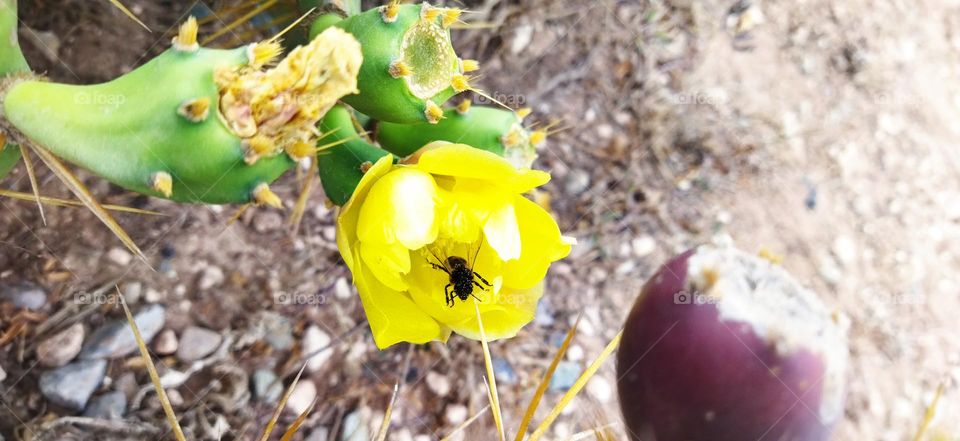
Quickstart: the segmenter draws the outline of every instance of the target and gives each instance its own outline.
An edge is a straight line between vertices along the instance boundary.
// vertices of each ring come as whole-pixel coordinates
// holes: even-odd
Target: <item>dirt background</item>
[[[560,120],[567,130],[551,138],[538,163],[555,177],[547,187],[562,230],[580,240],[570,257],[552,269],[540,319],[511,341],[493,343],[492,350],[515,370],[515,382],[499,387],[508,426],[514,428],[559,340],[581,311],[584,319],[568,360],[585,367],[617,331],[640,285],[664,259],[697,244],[728,236],[742,249],[780,254],[787,269],[851,319],[852,368],[846,414],[835,440],[910,440],[939,383],[947,385],[935,430],[943,440],[959,440],[960,324],[960,153],[960,4],[949,1],[767,1],[763,2],[487,0],[467,3],[468,19],[486,27],[454,32],[461,55],[482,60],[481,87],[503,99],[531,106],[540,121]],[[486,405],[479,345],[454,336],[449,343],[376,351],[334,242],[333,212],[325,207],[321,189],[315,192],[299,232],[291,234],[285,213],[251,209],[228,225],[236,207],[183,206],[132,195],[87,175],[81,176],[102,201],[162,211],[167,217],[118,216],[158,271],[127,260],[118,242],[85,210],[48,208],[46,226],[31,203],[0,200],[0,286],[34,281],[49,291],[48,316],[65,307],[74,295],[116,282],[144,293],[133,304],[165,303],[168,328],[179,332],[193,323],[226,333],[255,326],[262,311],[276,311],[293,320],[297,336],[311,323],[333,336],[333,356],[323,371],[310,374],[321,399],[307,426],[331,428],[333,440],[345,416],[356,411],[372,426],[378,425],[394,384],[403,384],[389,440],[438,439],[451,430],[463,405],[471,415]],[[134,68],[169,45],[169,30],[195,5],[192,1],[125,1],[154,32],[147,33],[103,1],[21,0],[22,39],[32,66],[59,81],[85,83],[106,80]],[[0,349],[0,365],[19,382],[5,381],[0,433],[12,440],[13,427],[37,424],[65,413],[43,403],[26,337]],[[196,436],[211,438],[201,427],[222,415],[229,429],[221,439],[251,439],[270,415],[273,406],[252,403],[235,410],[216,405],[215,393],[195,394],[185,385],[178,411]],[[553,427],[552,440],[607,424],[621,440],[612,363],[608,363]],[[264,365],[281,372],[299,362],[298,349],[276,352],[255,344],[221,361],[248,373]],[[115,380],[132,371],[138,384],[148,384],[144,371],[132,360],[114,360],[107,375]],[[286,292],[320,295],[324,304],[302,307],[275,301]],[[130,414],[132,420],[162,425],[162,414],[148,402]],[[119,311],[105,304],[83,320],[90,330]],[[297,196],[297,176],[287,176],[275,188],[289,202]],[[22,166],[3,182],[3,187],[30,191]],[[493,439],[489,416],[484,416],[467,439]],[[41,172],[44,194],[68,195],[51,174]],[[217,41],[224,45],[253,41],[242,29]],[[540,417],[562,394],[553,392],[546,397]],[[203,28],[208,33],[230,21],[228,16]],[[182,369],[176,360],[165,359],[163,368]]]

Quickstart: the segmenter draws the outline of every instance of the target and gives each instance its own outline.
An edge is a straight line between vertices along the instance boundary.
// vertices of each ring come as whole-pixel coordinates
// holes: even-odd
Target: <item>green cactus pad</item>
[[[385,156],[387,152],[367,142],[359,136],[351,119],[350,110],[342,106],[336,106],[325,115],[319,126],[323,133],[333,133],[321,139],[324,144],[336,142],[338,140],[350,140],[331,148],[319,151],[317,155],[317,163],[322,185],[328,198],[336,205],[343,205],[349,200],[364,174],[362,168],[364,163],[374,163],[380,158]]]
[[[380,122],[375,139],[385,150],[402,157],[410,155],[428,143],[439,140],[465,144],[506,157],[516,166],[520,168],[529,167],[537,156],[535,148],[530,141],[531,133],[523,127],[521,118],[513,111],[498,108],[479,106],[473,106],[463,111],[453,108],[444,111],[445,118],[435,125],[418,124],[414,125]]]
[[[241,140],[218,118],[219,96],[213,73],[220,67],[245,65],[248,61],[247,48],[230,50],[199,49],[194,52],[169,50],[129,74],[104,84],[81,86],[29,81],[14,85],[7,94],[4,106],[8,120],[23,133],[57,156],[91,171],[116,184],[133,191],[158,197],[165,197],[151,186],[154,173],[165,172],[172,176],[173,188],[171,199],[183,202],[226,203],[247,203],[257,185],[274,180],[295,164],[285,155],[264,158],[251,165],[245,164]],[[193,123],[178,113],[183,103],[206,97],[211,104],[209,117]]]
[[[430,107],[436,108],[456,93],[451,84],[455,76],[462,74],[461,63],[451,44],[449,30],[441,25],[442,19],[435,15],[429,19],[422,17],[421,10],[428,5],[393,5],[374,8],[342,20],[327,15],[319,17],[311,28],[311,34],[315,35],[329,26],[336,26],[354,35],[362,44],[363,62],[358,78],[359,94],[345,96],[342,100],[360,112],[379,120],[410,124],[428,122],[427,111]],[[396,70],[396,62],[402,62],[405,68],[402,76]],[[394,16],[388,19],[388,8],[392,8]]]

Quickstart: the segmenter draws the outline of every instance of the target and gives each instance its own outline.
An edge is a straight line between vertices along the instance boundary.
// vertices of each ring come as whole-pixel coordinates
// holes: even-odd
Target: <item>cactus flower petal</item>
[[[475,340],[481,336],[473,303],[477,301],[488,339],[510,338],[531,321],[544,290],[542,281],[550,264],[566,256],[570,250],[553,218],[542,208],[521,194],[549,180],[549,173],[517,169],[501,156],[465,145],[445,144],[426,148],[415,163],[394,164],[392,156],[385,156],[367,170],[349,201],[343,207],[337,221],[337,239],[340,252],[354,276],[377,346],[384,348],[401,341],[420,343],[431,340],[445,341],[451,331]],[[473,272],[458,284],[453,274],[458,260]],[[422,317],[416,319],[409,308],[415,308]]]

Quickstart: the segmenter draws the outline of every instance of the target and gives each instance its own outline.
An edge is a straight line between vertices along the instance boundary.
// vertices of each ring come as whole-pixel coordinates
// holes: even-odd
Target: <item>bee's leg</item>
[[[445,273],[450,274],[446,267],[442,265],[431,262],[428,259],[428,263],[432,266],[433,269],[438,269],[444,271]]]
[[[491,284],[479,274],[477,272],[473,272],[473,275],[480,279],[487,287],[492,287],[492,284]],[[476,281],[473,282],[476,283]]]
[[[485,291],[487,290],[489,285],[487,286],[482,285],[478,282],[475,280],[474,279],[473,284],[482,290]]]
[[[454,305],[454,296],[451,294],[450,289],[452,286],[451,284],[447,284],[445,287],[445,296],[446,304],[447,306],[452,308]]]
[[[481,299],[474,294],[472,293],[469,295],[471,296],[475,299],[480,302],[482,302],[482,299]]]

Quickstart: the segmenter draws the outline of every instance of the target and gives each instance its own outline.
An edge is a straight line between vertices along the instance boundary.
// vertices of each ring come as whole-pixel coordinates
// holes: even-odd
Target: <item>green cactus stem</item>
[[[376,140],[385,150],[402,157],[409,156],[428,143],[439,140],[465,144],[503,156],[519,168],[529,168],[537,157],[536,146],[543,142],[546,136],[545,131],[531,131],[523,126],[523,119],[529,112],[528,108],[515,111],[483,106],[471,106],[469,100],[464,100],[455,108],[444,110],[444,118],[436,125],[415,125],[380,122],[376,135]]]
[[[408,124],[425,122],[436,123],[444,116],[440,106],[454,94],[470,89],[469,80],[465,73],[477,68],[476,62],[459,59],[451,43],[449,27],[459,19],[460,10],[433,7],[425,3],[421,5],[399,5],[396,1],[344,19],[332,14],[322,15],[313,22],[311,29],[313,35],[331,26],[339,27],[351,33],[361,42],[364,60],[358,79],[359,94],[344,97],[343,101],[358,111],[379,120]]]
[[[18,42],[17,26],[18,20],[16,0],[0,0],[0,76],[6,76],[13,73],[24,72],[29,72],[29,67],[23,55]],[[8,137],[4,133],[0,145],[0,179],[4,178],[9,173],[19,160],[21,151],[17,145],[7,143]]]
[[[343,205],[349,200],[363,175],[365,166],[368,166],[389,153],[365,141],[356,131],[349,109],[338,105],[331,109],[322,120],[319,126],[323,133],[330,133],[321,140],[325,143],[332,143],[338,141],[346,141],[331,148],[319,151],[317,155],[317,163],[322,185],[327,196],[335,205]]]
[[[305,155],[311,155],[317,138],[316,122],[342,95],[356,91],[355,78],[361,62],[359,45],[353,37],[337,28],[321,34],[308,45],[296,49],[273,69],[263,70],[263,65],[272,64],[281,52],[278,43],[266,42],[231,50],[202,49],[196,42],[196,21],[192,19],[182,26],[170,49],[143,66],[109,83],[81,86],[35,81],[20,81],[7,88],[3,105],[8,120],[16,129],[57,156],[89,170],[114,183],[132,191],[183,202],[214,203],[260,203],[279,207],[280,201],[267,187]]]
[[[20,159],[20,150],[16,145],[10,144],[6,144],[4,141],[4,145],[0,145],[0,179],[1,181],[12,169]]]

